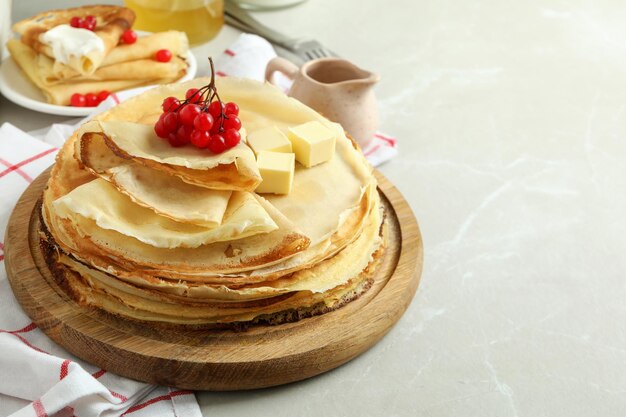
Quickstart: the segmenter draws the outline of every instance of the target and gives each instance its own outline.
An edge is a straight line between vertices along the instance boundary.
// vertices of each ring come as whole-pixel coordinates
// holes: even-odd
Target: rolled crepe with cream
[[[179,73],[169,77],[148,79],[97,80],[85,80],[68,83],[61,83],[51,84],[49,78],[50,74],[49,69],[51,60],[48,58],[39,54],[34,50],[18,40],[13,39],[6,43],[12,57],[35,86],[39,88],[49,103],[61,105],[69,105],[72,94],[77,93],[84,94],[97,92],[105,90],[110,91],[117,91],[129,88],[138,87],[143,85],[169,83],[181,77]]]
[[[112,49],[96,71],[90,75],[83,75],[69,66],[56,62],[46,55],[40,54],[40,58],[49,60],[50,64],[45,63],[45,75],[41,77],[45,82],[52,84],[66,80],[85,79],[143,79],[170,78],[176,76],[182,77],[187,66],[184,58],[188,50],[188,41],[184,32],[170,31],[141,36],[134,44],[121,44]],[[170,62],[164,63],[153,60],[157,50],[166,48],[172,52],[173,58]]]
[[[65,72],[65,65],[83,75],[89,75],[94,73],[109,52],[116,47],[123,32],[132,26],[135,16],[133,11],[125,7],[100,5],[69,9],[48,11],[18,22],[13,26],[13,30],[21,35],[21,41],[36,51],[56,60],[55,69],[60,73]],[[95,16],[97,23],[97,29],[93,31],[71,27],[67,24],[73,16],[83,18],[89,15]]]
[[[60,73],[65,65],[83,75],[88,75],[93,74],[104,58],[106,52],[104,41],[94,32],[84,29],[75,28],[68,25],[60,25],[40,34],[37,41],[32,44],[33,49],[53,59],[55,63],[54,70]]]
[[[187,64],[183,59],[175,57],[169,62],[164,63],[149,59],[142,59],[134,61],[116,63],[99,68],[94,74],[87,76],[82,76],[67,66],[65,73],[60,78],[55,68],[55,62],[46,55],[40,54],[21,42],[13,39],[6,45],[25,72],[31,72],[33,77],[37,78],[36,85],[51,86],[67,82],[123,80],[144,80],[167,79],[178,79],[186,74]]]

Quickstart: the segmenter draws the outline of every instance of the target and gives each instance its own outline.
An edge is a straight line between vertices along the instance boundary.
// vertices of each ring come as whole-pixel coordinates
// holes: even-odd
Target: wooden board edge
[[[293,380],[282,380],[277,383],[253,384],[249,386],[225,387],[209,386],[205,387],[178,385],[179,388],[220,390],[262,388],[307,378],[337,367],[364,352],[381,339],[394,325],[403,314],[413,298],[419,284],[423,259],[423,248],[418,224],[408,204],[397,189],[380,173],[376,172],[380,188],[395,210],[402,236],[401,251],[396,268],[403,267],[411,277],[409,288],[410,296],[403,297],[403,302],[396,305],[389,311],[381,330],[370,336],[359,350],[352,349],[348,355],[337,355],[339,351],[349,351],[341,348],[341,343],[337,343],[333,346],[323,346],[315,350],[271,360],[273,365],[280,368],[296,366],[302,370]],[[87,349],[92,342],[89,336],[78,332],[51,315],[45,307],[39,306],[35,309],[37,314],[46,313],[43,318],[39,317],[36,323],[56,342],[63,345],[63,337],[75,332],[74,337],[84,341]],[[12,242],[6,251],[7,269],[14,268],[17,273],[39,273],[33,260],[28,257],[19,257]],[[145,356],[114,345],[110,345],[111,352],[129,361],[146,360]],[[49,171],[45,171],[25,192],[18,201],[22,201],[28,192],[40,194],[43,189]],[[18,232],[19,224],[16,218],[20,213],[13,211],[6,233],[7,237]],[[207,366],[207,371],[212,371],[218,374],[229,372],[229,363],[220,363]],[[24,306],[29,316],[33,317],[28,307],[34,300],[18,296],[18,301]],[[160,361],[169,359],[156,357],[151,365],[149,360],[147,365],[158,369]],[[157,375],[153,382],[169,384],[169,378]],[[330,357],[334,358],[332,362],[319,363],[319,357]],[[12,285],[19,286],[18,279],[10,279]],[[27,240],[22,242],[22,249],[28,249],[24,245],[28,246]],[[258,361],[257,365],[263,367],[263,361]],[[376,303],[376,297],[369,303]],[[314,369],[305,373],[304,369]],[[384,286],[380,292],[386,291]]]

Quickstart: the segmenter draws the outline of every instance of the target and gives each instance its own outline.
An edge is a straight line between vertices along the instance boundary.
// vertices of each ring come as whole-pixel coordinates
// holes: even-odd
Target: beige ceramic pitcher
[[[266,70],[266,80],[272,82],[272,76],[277,70],[293,80],[293,84],[288,94],[321,113],[330,120],[340,123],[343,127],[359,144],[363,149],[370,143],[378,126],[378,112],[373,87],[379,80],[378,74],[366,71],[343,59],[337,58],[322,58],[307,62],[300,68],[288,60],[281,58],[275,58],[268,63]]]

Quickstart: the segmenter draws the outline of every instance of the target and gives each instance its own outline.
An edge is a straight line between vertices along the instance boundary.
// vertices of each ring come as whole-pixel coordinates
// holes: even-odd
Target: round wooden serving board
[[[377,171],[379,189],[386,207],[389,227],[388,244],[384,261],[377,273],[374,286],[356,300],[339,309],[326,314],[283,325],[254,327],[245,331],[163,329],[115,317],[97,309],[79,306],[58,287],[50,274],[39,250],[38,224],[39,216],[33,210],[49,177],[49,170],[38,177],[22,195],[10,218],[5,241],[5,260],[8,276],[16,297],[27,314],[53,340],[78,357],[106,370],[141,381],[187,389],[216,390],[240,390],[274,386],[308,378],[339,366],[367,350],[384,336],[403,314],[414,295],[419,283],[423,258],[422,240],[416,219],[407,203],[397,189]]]

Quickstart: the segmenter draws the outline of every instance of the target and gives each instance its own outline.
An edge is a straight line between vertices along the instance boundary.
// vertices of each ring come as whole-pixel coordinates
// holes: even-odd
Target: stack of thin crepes
[[[372,170],[352,140],[346,137],[341,127],[268,84],[226,77],[216,80],[222,100],[239,103],[242,123],[248,132],[273,125],[282,129],[316,119],[339,134],[333,159],[309,169],[297,164],[292,191],[287,195],[259,195],[253,192],[260,180],[254,154],[244,142],[219,155],[192,147],[174,148],[153,133],[153,124],[160,112],[160,103],[168,96],[183,97],[186,90],[209,83],[206,79],[154,88],[107,111],[81,127],[60,151],[43,198],[41,242],[49,267],[59,284],[78,302],[135,320],[202,327],[225,327],[284,323],[331,311],[357,298],[372,285],[374,272],[382,260],[385,244],[384,215]]]
[[[107,5],[98,5],[44,12],[14,24],[13,29],[21,38],[9,40],[6,45],[12,57],[33,84],[40,89],[50,104],[68,105],[73,94],[97,93],[103,91],[113,92],[144,85],[170,83],[186,75],[188,65],[185,59],[189,46],[185,33],[176,31],[161,32],[139,37],[133,44],[125,44],[120,40],[125,30],[130,29],[135,19],[134,12],[126,7]],[[69,31],[86,31],[86,29],[68,29],[70,20],[74,17],[82,18],[93,15],[98,23],[93,31],[98,48],[90,49],[80,45],[80,39],[70,39],[71,35],[63,34],[64,45],[52,45],[45,36],[49,30],[65,25]],[[170,62],[158,62],[155,58],[156,51],[168,49],[172,55]],[[79,53],[71,54],[73,46]]]

